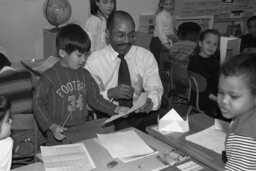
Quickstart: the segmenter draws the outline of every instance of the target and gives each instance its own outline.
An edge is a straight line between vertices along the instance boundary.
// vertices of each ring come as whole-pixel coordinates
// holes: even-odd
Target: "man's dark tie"
[[[119,54],[118,57],[118,59],[119,57],[121,61],[120,63],[118,79],[118,85],[122,84],[131,85],[131,82],[129,70],[126,60],[125,61],[124,56]],[[119,102],[119,106],[133,107],[131,106],[133,105],[133,101],[131,98],[130,100],[124,99],[120,99]]]

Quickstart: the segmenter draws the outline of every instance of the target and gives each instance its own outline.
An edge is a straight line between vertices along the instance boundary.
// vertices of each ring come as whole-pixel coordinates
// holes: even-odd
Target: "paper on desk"
[[[200,132],[187,136],[185,139],[199,145],[211,150],[217,153],[221,154],[224,149],[225,145],[224,146],[226,135],[226,134],[224,131],[218,130],[215,129],[215,125],[212,126]]]
[[[45,168],[46,168],[46,171],[88,171],[93,169],[96,168],[96,167],[92,159],[85,146],[81,143],[77,143],[78,144],[55,145],[57,146],[41,146],[41,151]]]
[[[56,62],[60,61],[60,58],[55,57],[53,56],[49,56],[43,63],[38,66],[33,68],[33,70],[40,71],[38,72],[43,72],[52,67]]]
[[[127,115],[137,110],[145,104],[148,96],[148,92],[144,92],[142,93],[141,93],[138,99],[138,100],[133,103],[133,107],[131,108],[126,112],[122,114],[117,115],[113,115],[113,116],[106,120],[105,121],[104,123],[108,123],[115,120],[119,118]]]
[[[184,133],[190,130],[189,129],[188,119],[185,121],[181,118],[179,114],[174,110],[176,109],[171,109],[165,116],[161,118],[158,122],[159,131],[168,132],[180,132]]]
[[[106,134],[97,134],[97,135],[102,146],[106,148],[113,158],[130,157],[135,156],[146,155],[154,152],[154,150],[147,145],[137,134],[137,133],[132,130],[127,130],[129,131],[118,132]]]

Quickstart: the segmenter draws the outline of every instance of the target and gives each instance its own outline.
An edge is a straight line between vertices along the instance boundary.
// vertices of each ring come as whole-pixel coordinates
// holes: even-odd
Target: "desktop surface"
[[[222,161],[221,154],[219,154],[211,150],[207,149],[202,146],[196,144],[186,140],[185,137],[203,130],[213,125],[214,123],[214,119],[204,114],[192,114],[189,118],[189,128],[190,128],[189,132],[183,133],[172,133],[166,134],[164,135],[155,129],[156,125],[147,127],[146,130],[149,134],[174,147],[190,155],[201,162],[214,169],[220,171],[224,170],[224,162]]]

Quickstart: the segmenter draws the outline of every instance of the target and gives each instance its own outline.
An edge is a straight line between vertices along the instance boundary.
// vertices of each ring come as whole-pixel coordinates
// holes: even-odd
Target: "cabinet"
[[[44,43],[44,58],[48,58],[50,56],[59,56],[57,55],[56,42],[56,37],[59,30],[59,28],[55,28],[51,29],[43,29]]]

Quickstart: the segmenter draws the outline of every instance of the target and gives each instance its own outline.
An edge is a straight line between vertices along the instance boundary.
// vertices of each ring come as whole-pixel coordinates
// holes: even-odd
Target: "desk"
[[[35,163],[21,167],[16,168],[11,170],[12,171],[45,171],[45,169],[43,163],[39,162],[37,162]]]
[[[83,141],[94,162],[96,166],[96,167],[95,171],[109,171],[107,170],[116,171],[146,171],[153,170],[151,169],[164,165],[156,159],[156,155],[151,156],[133,161],[127,163],[123,163],[118,159],[113,159],[106,149],[100,145],[95,141],[95,137],[87,140]],[[140,131],[135,128],[129,128],[124,130],[133,130],[150,146],[158,150],[160,155],[161,154],[171,148],[169,145],[145,133]],[[199,162],[194,159],[190,159],[182,163],[185,163],[189,161],[193,161],[203,167],[205,168],[200,171],[205,171],[214,170]],[[111,162],[111,161],[115,160],[118,161],[118,165],[112,168],[107,168],[107,163]],[[171,170],[176,171],[180,170],[175,166],[170,167],[172,168],[167,168],[164,170]],[[41,169],[37,171],[45,171]]]
[[[161,134],[161,133],[154,129],[151,128],[154,126],[147,127],[146,130],[148,133],[168,144],[190,155],[201,162],[216,170],[220,171],[224,170],[224,163],[221,158],[221,155],[215,152],[205,148],[204,147],[185,140],[186,135],[187,136],[203,130],[213,125],[214,123],[214,119],[204,114],[194,114],[189,117],[189,121],[190,131],[186,133],[172,133],[165,135]]]

